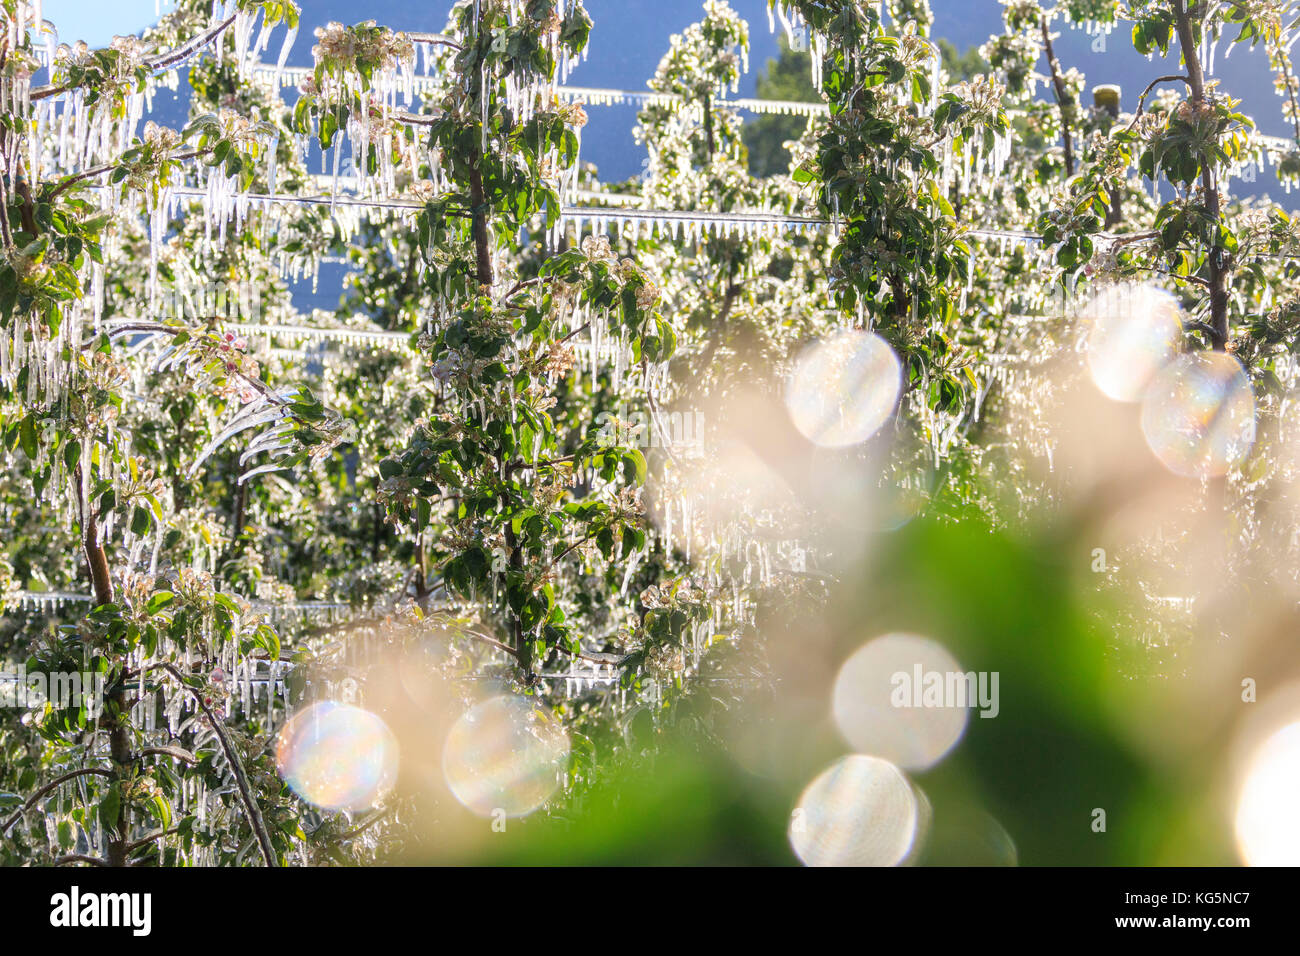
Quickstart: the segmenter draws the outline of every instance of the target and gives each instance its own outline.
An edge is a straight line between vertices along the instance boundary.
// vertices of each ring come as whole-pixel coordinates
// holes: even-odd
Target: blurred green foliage
[[[870,637],[897,630],[927,634],[944,644],[965,669],[1000,673],[1000,714],[987,720],[972,711],[965,736],[936,768],[911,776],[933,810],[927,839],[917,862],[924,864],[1121,865],[1234,863],[1227,823],[1206,798],[1213,759],[1177,774],[1141,750],[1122,717],[1122,703],[1152,680],[1119,623],[1125,617],[1078,572],[1089,552],[1083,541],[1050,525],[1012,534],[969,517],[960,523],[919,520],[879,539],[871,568],[838,588],[839,603],[831,610],[832,657],[842,660]],[[580,804],[548,817],[509,822],[504,832],[476,842],[471,860],[506,864],[796,864],[785,831],[806,782],[847,750],[829,718],[830,686],[825,686],[823,715],[780,716],[784,690],[778,681],[773,720],[796,723],[762,734],[783,771],[775,776],[748,770],[721,735],[688,732],[680,721],[635,759],[626,761],[585,794]],[[1012,859],[984,823],[992,816],[1015,843]],[[765,634],[768,640],[801,640],[797,629]],[[1106,810],[1106,832],[1094,831],[1094,810]]]
[[[764,177],[789,173],[791,157],[784,144],[788,141],[797,140],[804,132],[808,122],[805,117],[773,114],[756,116],[744,124],[742,135],[748,154],[748,169],[754,177]],[[810,79],[810,53],[791,49],[786,40],[780,38],[780,58],[769,58],[763,71],[756,76],[757,96],[761,99],[806,102],[818,102],[817,92]]]

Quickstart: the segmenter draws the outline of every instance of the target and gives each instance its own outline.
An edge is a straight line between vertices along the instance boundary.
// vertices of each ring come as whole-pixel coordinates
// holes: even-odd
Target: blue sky
[[[587,61],[570,77],[574,84],[641,89],[652,74],[670,38],[700,17],[700,0],[585,0],[595,23]],[[1065,67],[1076,67],[1087,75],[1089,83],[1118,83],[1123,87],[1125,108],[1132,109],[1139,91],[1156,75],[1175,71],[1137,55],[1123,30],[1107,37],[1104,50],[1094,49],[1094,39],[1065,26],[1056,50]],[[445,23],[450,0],[372,0],[364,5],[340,0],[301,0],[304,24],[290,62],[310,62],[311,28],[334,19],[350,23],[368,17],[401,30],[440,30]],[[45,15],[58,26],[61,40],[104,45],[114,33],[137,32],[155,19],[155,0],[45,0]],[[592,123],[584,132],[583,159],[596,163],[604,180],[620,180],[638,172],[642,155],[630,136],[636,109],[629,107],[592,107]],[[1254,113],[1264,132],[1285,134],[1264,57],[1241,50],[1227,60],[1219,50],[1217,75],[1226,89],[1243,98],[1247,112]],[[995,0],[931,0],[936,18],[935,32],[963,48],[983,42],[992,32],[1000,32],[1002,6]],[[741,95],[753,92],[755,75],[767,58],[776,54],[777,40],[768,30],[765,0],[731,0],[732,6],[751,23],[751,73],[744,81]]]
[[[569,82],[585,86],[644,89],[671,37],[700,18],[702,0],[584,0],[594,22],[587,60],[572,75]],[[1124,107],[1134,109],[1139,92],[1155,76],[1179,71],[1174,64],[1151,63],[1134,51],[1125,31],[1116,30],[1099,50],[1092,37],[1063,25],[1056,51],[1064,66],[1084,71],[1090,85],[1113,82],[1122,85]],[[452,0],[372,0],[365,4],[335,0],[300,0],[304,22],[289,62],[299,65],[310,64],[311,29],[332,20],[351,23],[370,18],[398,29],[440,31]],[[70,42],[81,39],[94,46],[104,46],[115,34],[136,33],[155,20],[155,0],[44,0],[45,16],[58,26],[61,41]],[[596,164],[603,181],[620,181],[638,173],[644,153],[632,138],[635,107],[590,107],[591,122],[583,132],[582,160]],[[1269,134],[1286,134],[1264,57],[1241,50],[1226,62],[1220,49],[1217,75]],[[995,0],[930,0],[936,17],[935,35],[946,37],[961,49],[983,43],[991,33],[1001,32],[1001,5]],[[778,51],[777,38],[769,32],[765,0],[730,0],[732,7],[751,24],[751,73],[742,80],[741,95],[753,95],[756,74]],[[300,307],[332,307],[341,290],[343,266],[323,266],[318,290],[313,291],[309,280],[294,285],[294,298]],[[184,101],[163,94],[155,99],[154,118],[177,128],[185,122]],[[1268,175],[1252,186],[1238,184],[1239,192],[1280,192],[1274,179]]]

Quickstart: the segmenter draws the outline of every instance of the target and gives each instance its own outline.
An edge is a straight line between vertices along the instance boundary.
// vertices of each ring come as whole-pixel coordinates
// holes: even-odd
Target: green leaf
[[[269,659],[278,660],[281,653],[281,645],[277,634],[272,628],[266,625],[262,625],[258,628],[255,640],[255,644],[266,652]]]
[[[148,508],[137,505],[133,511],[131,521],[131,529],[132,533],[138,536],[143,536],[148,532],[152,524],[152,520],[150,512]]]
[[[152,813],[162,828],[166,829],[170,827],[172,819],[172,813],[170,804],[161,793],[155,793],[152,798],[149,808]]]
[[[632,467],[632,474],[628,476],[629,480],[633,480],[638,483],[644,483],[647,475],[647,465],[646,460],[642,452],[637,449],[630,449],[625,452],[624,457],[625,465],[629,463]]]
[[[99,815],[101,823],[106,827],[111,828],[116,827],[120,814],[121,796],[118,782],[113,782],[99,804]]]
[[[28,415],[21,420],[19,428],[19,439],[22,450],[30,460],[35,461],[38,455],[38,439],[35,422],[34,413]]]

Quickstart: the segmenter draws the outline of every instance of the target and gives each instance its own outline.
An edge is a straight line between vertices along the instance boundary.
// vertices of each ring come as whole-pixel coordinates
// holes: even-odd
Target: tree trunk
[[[1046,58],[1048,62],[1061,120],[1064,158],[1065,167],[1067,178],[1073,176],[1075,167],[1069,111],[1067,107],[1068,92],[1065,87],[1059,61],[1055,54],[1047,17],[1043,15],[1040,22]]]
[[[106,693],[104,716],[99,725],[109,734],[110,755],[114,773],[114,784],[119,787],[133,758],[127,720],[128,705],[125,686],[119,678]],[[90,572],[95,606],[113,603],[114,595],[107,558],[98,532],[97,521],[92,503],[86,500],[84,508],[82,536],[84,552]],[[105,849],[106,862],[111,866],[126,866],[130,836],[128,814],[119,801],[118,818],[114,825],[105,827],[107,842]],[[75,478],[80,488],[82,480],[82,471],[79,465],[75,471]]]
[[[494,280],[492,264],[491,244],[485,197],[481,174],[477,166],[482,157],[477,155],[469,173],[470,180],[473,232],[476,256],[476,280],[480,286],[491,287]]]
[[[1221,221],[1221,201],[1213,170],[1208,164],[1201,171],[1205,210],[1216,231],[1216,237],[1207,256],[1207,262],[1211,315],[1210,325],[1213,348],[1217,351],[1225,351],[1228,340],[1228,295],[1226,286],[1229,269],[1227,251],[1217,242],[1217,230]],[[1206,102],[1204,76],[1198,53],[1198,48],[1187,7],[1179,0],[1174,7],[1177,34],[1187,72],[1192,104],[1198,107]]]
[[[708,159],[712,160],[716,149],[713,118],[710,98],[706,97],[702,99],[703,117],[703,124],[706,135]]]
[[[490,289],[494,282],[491,239],[488,214],[489,208],[479,167],[483,157],[476,152],[470,165],[469,178],[473,234],[476,258],[476,279],[480,287]],[[507,599],[506,613],[509,620],[516,658],[528,684],[533,680],[531,642],[525,639],[521,621],[511,610]],[[507,546],[509,567],[513,570],[522,572],[523,566],[522,554],[510,523],[506,522],[504,531]],[[480,87],[480,96],[488,96],[486,85]],[[504,492],[502,498],[503,508],[509,504]],[[508,582],[504,583],[508,594]]]
[[[245,526],[248,488],[248,482],[239,485],[236,500],[233,521],[233,527],[232,542],[237,541]]]

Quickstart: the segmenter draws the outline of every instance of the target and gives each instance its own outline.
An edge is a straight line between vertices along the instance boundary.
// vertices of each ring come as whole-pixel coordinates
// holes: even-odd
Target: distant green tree
[[[947,39],[940,37],[936,42],[941,54],[943,67],[953,82],[968,80],[977,75],[987,74],[991,68],[989,64],[980,54],[977,46],[968,47],[965,53],[959,53],[957,47]]]
[[[790,155],[784,144],[788,141],[797,140],[805,131],[807,120],[802,116],[763,115],[745,124],[742,136],[748,151],[748,165],[751,175],[765,177],[789,172]],[[781,50],[779,59],[769,58],[763,71],[757,76],[757,96],[762,99],[807,102],[818,101],[817,93],[811,81],[811,63],[809,52],[791,49],[783,37],[780,42]]]
[[[790,154],[784,143],[800,138],[806,126],[806,120],[801,116],[763,115],[744,125],[743,137],[748,153],[747,161],[750,173],[759,178],[788,172],[790,163]],[[781,53],[778,59],[769,58],[763,71],[757,76],[757,95],[759,99],[812,102],[819,99],[810,77],[810,54],[805,50],[792,49],[785,39],[780,38]],[[975,46],[968,47],[964,53],[959,53],[957,47],[947,39],[939,38],[937,44],[941,53],[944,68],[953,81],[962,81],[988,72],[990,68]]]

